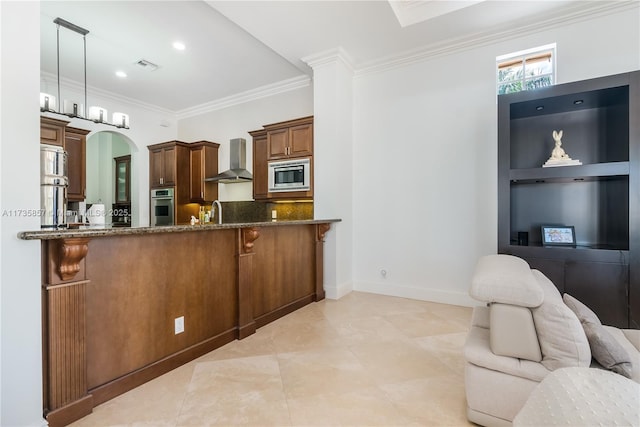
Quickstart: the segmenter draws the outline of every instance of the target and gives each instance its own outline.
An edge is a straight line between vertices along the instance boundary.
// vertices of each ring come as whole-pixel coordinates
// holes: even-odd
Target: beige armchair
[[[469,421],[486,426],[509,426],[534,389],[550,372],[563,367],[605,367],[640,382],[640,331],[619,329],[601,325],[594,313],[565,293],[565,301],[551,281],[539,271],[531,269],[523,259],[507,255],[488,255],[479,260],[472,281],[470,296],[486,304],[474,308],[471,328],[464,346],[467,413]],[[592,359],[595,355],[601,363]]]

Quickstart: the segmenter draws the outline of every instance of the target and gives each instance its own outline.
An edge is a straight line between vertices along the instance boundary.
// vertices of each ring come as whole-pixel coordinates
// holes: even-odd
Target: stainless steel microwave
[[[301,158],[292,160],[274,161],[268,163],[268,192],[284,192],[307,191],[311,190],[311,165],[310,158]]]

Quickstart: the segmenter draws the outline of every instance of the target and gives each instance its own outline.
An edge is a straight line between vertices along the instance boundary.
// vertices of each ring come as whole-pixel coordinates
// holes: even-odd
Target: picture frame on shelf
[[[541,225],[542,245],[545,246],[553,246],[576,247],[575,226],[555,225]]]

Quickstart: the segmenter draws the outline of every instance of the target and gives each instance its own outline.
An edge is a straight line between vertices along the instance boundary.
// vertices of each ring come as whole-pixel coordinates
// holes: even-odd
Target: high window
[[[556,61],[555,56],[556,44],[552,44],[517,52],[499,56],[496,59],[497,71],[497,93],[502,94],[534,89],[547,86],[553,85],[555,81],[555,65]]]

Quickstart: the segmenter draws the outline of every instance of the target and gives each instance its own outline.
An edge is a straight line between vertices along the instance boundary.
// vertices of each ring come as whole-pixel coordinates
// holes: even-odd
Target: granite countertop
[[[86,226],[78,228],[62,229],[46,229],[35,231],[24,231],[18,233],[18,238],[24,240],[48,240],[72,238],[87,238],[130,235],[183,232],[192,232],[222,229],[247,228],[250,227],[265,227],[295,225],[307,225],[327,223],[340,222],[340,219],[313,219],[311,220],[282,220],[258,222],[246,222],[215,224],[212,223],[200,225],[183,225],[147,227],[122,227],[100,226]]]

